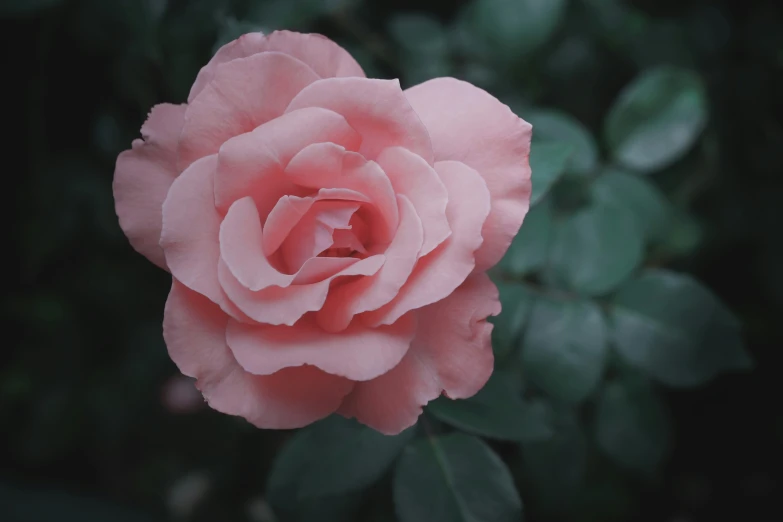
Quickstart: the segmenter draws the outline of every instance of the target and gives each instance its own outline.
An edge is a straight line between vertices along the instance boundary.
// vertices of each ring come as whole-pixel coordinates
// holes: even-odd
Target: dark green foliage
[[[779,521],[783,478],[779,457],[783,420],[777,406],[783,306],[783,176],[783,16],[778,1],[622,0],[483,0],[406,2],[376,0],[0,0],[6,64],[6,151],[7,260],[12,266],[2,304],[8,327],[0,374],[0,520],[12,522],[84,521],[295,522],[602,522],[698,520]],[[171,277],[133,252],[118,226],[112,202],[112,175],[117,154],[129,147],[153,104],[184,102],[197,72],[220,46],[246,32],[276,29],[323,33],[348,49],[371,77],[400,78],[403,88],[440,76],[455,76],[485,89],[533,125],[531,209],[505,257],[490,273],[499,288],[503,312],[491,319],[496,371],[478,395],[460,401],[441,396],[426,407],[419,423],[396,437],[385,436],[337,415],[293,432],[265,431],[207,409],[199,396],[180,412],[163,398],[178,370],[168,359],[159,324]]]
[[[496,371],[481,391],[471,398],[462,400],[452,400],[442,396],[428,405],[428,411],[446,423],[465,431],[493,439],[522,442],[546,439],[551,436],[551,430],[546,419],[537,403],[528,401],[523,398],[518,376],[508,372]]]
[[[652,377],[669,386],[688,387],[702,385],[721,372],[752,367],[752,363],[744,348],[739,324],[734,316],[712,293],[690,277],[661,270],[647,272],[624,286],[615,297],[612,308],[612,335],[618,351],[629,363],[638,367]]]
[[[462,434],[452,434],[446,436],[423,439],[407,448],[395,470],[393,487],[396,510],[401,522],[427,522],[433,520],[448,522],[474,522],[485,521],[512,522],[520,519],[522,512],[522,503],[513,483],[512,476],[501,459],[480,439]]]
[[[707,105],[703,86],[699,77],[692,72],[668,67],[647,70],[622,92],[606,119],[605,136],[614,160],[623,166],[643,172],[649,172],[662,169],[683,156],[696,141],[706,125],[707,117]]]
[[[385,436],[352,420],[348,420],[338,416],[333,416],[300,430],[282,449],[276,459],[268,479],[267,495],[272,504],[285,507],[295,507],[301,503],[358,491],[367,488],[380,479],[415,433],[414,427],[396,436]]]
[[[608,358],[608,329],[601,310],[595,303],[589,301],[569,300],[542,297],[536,301],[524,336],[521,363],[530,380],[552,397],[564,402],[575,403],[583,401],[593,393],[602,379]]]

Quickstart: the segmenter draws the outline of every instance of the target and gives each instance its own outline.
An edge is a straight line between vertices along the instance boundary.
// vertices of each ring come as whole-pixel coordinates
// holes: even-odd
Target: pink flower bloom
[[[452,398],[468,398],[483,386],[494,368],[487,317],[500,313],[497,289],[485,274],[504,254],[528,210],[530,191],[529,149],[532,128],[487,92],[452,78],[435,79],[403,91],[397,81],[367,79],[349,53],[322,36],[281,31],[269,35],[247,34],[223,47],[198,75],[186,105],[156,105],[142,128],[142,137],[118,157],[113,190],[120,223],[135,249],[172,274],[173,284],[165,310],[164,335],[171,357],[185,375],[192,376],[212,409],[243,417],[260,428],[298,428],[338,411],[387,434],[397,433],[414,424],[426,404],[443,393]]]

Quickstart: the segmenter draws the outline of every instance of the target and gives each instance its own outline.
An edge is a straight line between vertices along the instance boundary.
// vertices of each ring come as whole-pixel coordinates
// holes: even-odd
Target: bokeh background
[[[783,414],[778,350],[783,347],[783,6],[772,0],[0,0],[0,25],[3,42],[5,220],[3,317],[6,335],[0,369],[0,519],[6,522],[191,521],[305,522],[514,521],[626,521],[686,522],[704,520],[783,521]],[[278,29],[321,32],[349,49],[371,77],[400,78],[404,87],[438,76],[460,77],[486,89],[534,124],[533,164],[536,201],[508,257],[494,274],[505,304],[495,330],[496,376],[475,401],[435,402],[418,428],[388,441],[336,418],[299,432],[265,432],[210,410],[166,356],[160,321],[171,278],[131,250],[116,222],[111,191],[114,159],[135,137],[152,104],[184,101],[196,73],[220,45],[245,32]],[[434,455],[455,473],[449,480],[433,469]]]

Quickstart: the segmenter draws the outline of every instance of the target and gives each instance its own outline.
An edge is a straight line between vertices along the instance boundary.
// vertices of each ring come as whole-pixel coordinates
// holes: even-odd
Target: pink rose
[[[118,157],[113,190],[120,223],[135,249],[174,276],[165,310],[164,335],[172,359],[185,375],[192,376],[212,409],[243,417],[260,428],[296,428],[337,412],[391,435],[415,424],[423,406],[443,393],[452,398],[472,397],[486,382],[494,367],[487,316],[500,313],[497,289],[484,272],[499,261],[522,223],[530,200],[530,126],[484,90],[451,78],[437,78],[402,92],[398,81],[368,79],[349,54],[326,37],[282,31],[270,35],[248,34],[222,47],[196,78],[186,105],[155,105],[131,149]]]

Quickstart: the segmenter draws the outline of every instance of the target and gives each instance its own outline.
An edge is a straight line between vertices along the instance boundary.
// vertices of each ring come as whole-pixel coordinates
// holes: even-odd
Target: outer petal
[[[322,107],[343,115],[351,126],[364,138],[359,152],[368,159],[375,159],[384,148],[395,146],[401,146],[420,156],[432,165],[433,159],[432,147],[428,133],[415,111],[411,107],[400,88],[398,80],[381,80],[361,78],[331,78],[317,81],[302,90],[291,102],[286,112],[308,107]]]
[[[160,104],[154,107],[141,130],[144,140],[135,140],[131,149],[120,154],[117,160],[113,188],[116,210],[121,227],[135,249],[161,268],[167,269],[165,257],[159,245],[162,219],[162,206],[170,187],[178,173],[176,166],[176,153],[177,139],[184,120],[185,105]]]
[[[211,407],[227,414],[242,416],[259,428],[290,429],[304,426],[329,415],[339,406],[341,399],[353,388],[353,382],[327,373],[311,366],[288,368],[273,375],[259,376],[249,374],[238,365],[226,343],[226,327],[228,318],[218,307],[202,296],[188,289],[175,279],[166,306],[163,328],[164,337],[171,357],[184,374],[196,378],[198,387]]]
[[[425,306],[445,298],[467,278],[473,270],[475,265],[474,254],[482,243],[482,226],[490,210],[490,198],[486,185],[480,176],[473,170],[461,163],[452,161],[436,163],[435,168],[448,190],[449,200],[446,211],[453,234],[426,257],[420,259],[411,276],[393,301],[379,309],[362,316],[369,325],[391,324],[408,311]]]
[[[416,330],[416,320],[411,313],[392,325],[373,329],[356,323],[338,334],[329,334],[320,329],[312,318],[304,318],[294,326],[256,326],[230,321],[227,330],[228,344],[241,366],[251,373],[265,375],[271,374],[285,368],[308,364],[313,365],[331,374],[343,376],[352,380],[361,381],[372,379],[388,371],[398,364],[408,350]]]
[[[492,198],[492,209],[483,229],[484,243],[476,255],[476,271],[483,271],[496,264],[503,256],[520,227],[528,209],[531,189],[529,157],[532,126],[516,116],[510,109],[488,93],[468,83],[450,78],[438,78],[406,90],[406,96],[426,126],[432,138],[436,161],[455,160],[463,162],[480,173],[485,180]]]
[[[340,408],[340,413],[349,417],[356,417],[359,421],[387,434],[396,434],[414,424],[422,411],[422,407],[440,395],[442,391],[452,399],[471,397],[482,388],[492,373],[494,360],[491,345],[492,325],[485,320],[488,315],[497,315],[500,311],[497,288],[484,273],[473,275],[459,288],[447,298],[418,311],[418,329],[410,349],[398,366],[372,381],[358,383]]]
[[[388,243],[393,237],[399,223],[399,215],[394,190],[388,177],[378,164],[372,161],[367,161],[358,153],[346,151],[343,147],[332,143],[318,143],[306,147],[293,158],[285,170],[286,176],[297,185],[313,189],[324,188],[343,188],[366,194],[377,211],[377,219],[383,223],[375,226],[379,242]]]
[[[400,363],[388,372],[370,381],[356,383],[352,393],[346,397],[338,412],[347,418],[355,418],[360,422],[386,435],[395,435],[414,425],[423,411],[424,406],[441,395],[442,389],[437,379],[437,369],[432,367],[432,362],[419,360],[412,346]]]
[[[218,208],[225,213],[234,201],[249,195],[254,199],[261,215],[267,216],[282,195],[296,195],[298,188],[282,173],[294,156],[305,147],[313,143],[330,142],[340,145],[349,150],[358,150],[361,143],[361,137],[342,116],[332,111],[319,108],[308,108],[290,112],[259,127],[252,132],[238,136],[226,142],[220,149],[217,175],[215,183],[215,200]]]
[[[179,141],[178,164],[181,171],[197,159],[217,152],[223,143],[233,137],[247,132],[283,114],[290,101],[306,86],[317,80],[318,76],[304,63],[286,54],[269,52],[230,61],[218,66],[213,79],[189,104]]]
[[[413,271],[423,239],[422,224],[411,203],[405,196],[400,195],[398,198],[401,220],[396,236],[385,252],[386,262],[379,272],[371,277],[366,277],[342,285],[331,290],[325,304],[317,314],[317,322],[325,331],[338,332],[348,327],[354,315],[379,308],[393,299]]]
[[[288,31],[275,31],[266,37],[263,47],[263,51],[279,51],[295,57],[311,67],[321,78],[340,77],[365,77],[363,70],[353,57],[341,47],[326,37],[319,34],[305,34]]]
[[[238,58],[243,58],[263,51],[276,51],[288,54],[307,64],[322,78],[346,76],[355,76],[364,77],[364,73],[359,65],[346,51],[326,37],[316,34],[305,34],[286,31],[276,31],[267,36],[257,33],[246,34],[220,48],[212,59],[200,72],[191,90],[188,101],[192,100],[212,79],[218,65]]]
[[[446,239],[451,233],[446,214],[446,210],[448,199],[448,193],[446,189],[435,170],[420,157],[401,147],[391,147],[383,151],[376,160],[389,178],[396,194],[404,194],[411,202],[422,222],[424,234],[424,240],[421,249],[420,256],[425,256]]]
[[[265,39],[264,35],[260,32],[254,32],[245,34],[234,40],[224,45],[218,50],[210,61],[200,71],[192,87],[188,97],[189,104],[206,86],[212,80],[219,65],[240,58],[244,58],[260,52]]]
[[[215,303],[222,304],[225,299],[217,279],[217,267],[219,256],[219,246],[218,239],[220,223],[220,216],[215,209],[212,194],[212,182],[218,157],[212,155],[197,161],[179,176],[173,184],[163,205],[163,223],[160,244],[165,254],[167,263],[174,277],[187,287],[207,297]]]

